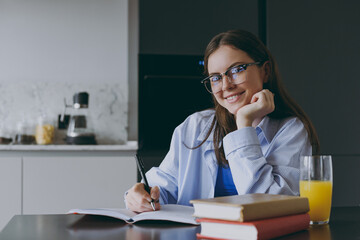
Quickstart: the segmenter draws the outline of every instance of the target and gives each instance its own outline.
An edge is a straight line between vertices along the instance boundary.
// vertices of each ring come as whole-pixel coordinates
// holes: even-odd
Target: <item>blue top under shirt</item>
[[[237,195],[238,193],[234,184],[232,176],[230,169],[230,167],[225,168],[219,166],[218,168],[218,172],[216,181],[215,190],[215,197]]]

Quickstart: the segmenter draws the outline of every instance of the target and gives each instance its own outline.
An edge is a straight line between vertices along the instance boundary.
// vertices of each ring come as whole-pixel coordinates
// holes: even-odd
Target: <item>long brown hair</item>
[[[261,62],[268,61],[270,71],[268,81],[263,86],[264,89],[268,89],[274,94],[275,110],[267,116],[271,118],[280,119],[292,116],[298,117],[302,122],[307,130],[309,139],[313,149],[313,153],[317,153],[320,151],[319,140],[315,129],[309,118],[299,105],[289,96],[281,80],[277,65],[274,59],[269,51],[266,47],[256,36],[249,32],[244,30],[231,30],[217,35],[212,39],[205,50],[204,61],[204,70],[206,75],[208,75],[208,68],[207,68],[209,56],[221,46],[228,45],[246,52],[255,62]],[[222,144],[222,139],[229,133],[237,129],[235,118],[230,112],[219,104],[217,102],[213,95],[213,99],[215,106],[215,117],[205,139],[198,147],[202,145],[209,136],[215,126],[213,138],[214,145],[217,161],[220,166],[227,166],[228,163],[225,157],[224,150]]]

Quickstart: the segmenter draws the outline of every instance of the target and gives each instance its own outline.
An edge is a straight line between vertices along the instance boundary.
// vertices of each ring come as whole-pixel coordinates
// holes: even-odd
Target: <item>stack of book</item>
[[[208,239],[269,239],[278,237],[307,229],[310,223],[310,218],[308,214],[309,208],[308,199],[303,197],[282,195],[266,194],[247,194],[245,195],[236,195],[232,196],[193,200],[191,202],[194,206],[194,215],[201,224],[201,232],[197,234],[197,238]]]

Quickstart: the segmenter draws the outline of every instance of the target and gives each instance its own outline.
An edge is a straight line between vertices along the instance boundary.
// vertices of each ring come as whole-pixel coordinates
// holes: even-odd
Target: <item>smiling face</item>
[[[252,96],[263,89],[263,84],[266,78],[265,73],[264,66],[251,65],[242,73],[246,75],[246,81],[239,84],[231,84],[226,76],[223,77],[223,83],[222,90],[214,94],[217,101],[220,105],[227,109],[230,113],[235,114],[242,107],[250,103]],[[240,64],[253,63],[254,61],[247,53],[231,46],[224,45],[221,46],[209,56],[208,63],[208,69],[209,75],[222,73],[229,69],[229,67]]]

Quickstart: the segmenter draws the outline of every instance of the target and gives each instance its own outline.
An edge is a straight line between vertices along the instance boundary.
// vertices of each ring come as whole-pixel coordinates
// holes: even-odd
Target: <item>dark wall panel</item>
[[[360,1],[320,0],[316,1],[310,0],[297,1],[272,0],[267,2],[267,37],[268,46],[278,62],[284,82],[290,93],[311,117],[320,137],[322,152],[345,155],[360,155],[359,139],[360,127],[360,78],[358,73],[360,64],[360,32],[359,28],[360,18],[359,10],[360,6]]]
[[[218,33],[233,29],[244,29],[252,32],[258,36],[258,16],[257,1],[233,0],[225,0],[221,1],[211,0],[199,0],[195,1],[191,0],[176,1],[160,0],[140,0],[140,54],[174,54],[197,55],[202,55],[210,39]]]
[[[350,156],[344,156],[332,155],[333,165],[333,206],[360,206],[360,190],[359,186],[360,180],[360,175],[358,172],[360,168],[360,157]]]

